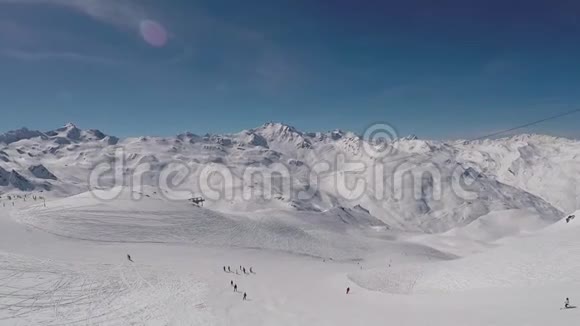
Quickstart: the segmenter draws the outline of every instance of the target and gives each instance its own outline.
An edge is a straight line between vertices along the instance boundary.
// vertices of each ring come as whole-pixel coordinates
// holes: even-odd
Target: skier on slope
[[[347,287],[346,292],[347,296],[350,292],[350,287]]]
[[[233,280],[232,279],[230,283],[233,288],[234,285]]]
[[[131,257],[130,254],[127,254],[127,258],[130,262],[134,262],[133,261]]]
[[[569,306],[569,298],[566,298],[565,303],[565,307],[566,309],[569,308],[570,304]]]
[[[234,292],[237,292],[237,284],[235,284],[234,287]]]
[[[245,302],[247,298],[247,294],[245,291],[243,295],[243,299]]]
[[[246,271],[245,266],[243,269],[243,273],[246,274],[247,274]]]
[[[229,265],[228,268],[228,272],[231,272],[231,269]]]
[[[227,267],[223,266],[223,271],[226,272],[226,268]]]

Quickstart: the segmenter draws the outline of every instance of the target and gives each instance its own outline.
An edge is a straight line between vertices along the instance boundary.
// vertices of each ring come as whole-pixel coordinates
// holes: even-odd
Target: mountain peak
[[[417,140],[419,139],[415,134],[411,134],[405,137],[399,139],[403,140]]]
[[[290,125],[279,122],[269,122],[256,129],[261,130],[267,130],[279,133],[282,132],[288,132],[297,133],[301,134],[296,128]]]
[[[47,132],[47,135],[54,137],[54,136],[64,138],[75,141],[79,140],[81,136],[81,130],[74,124],[69,122],[62,127],[52,131]]]
[[[83,141],[99,141],[109,137],[109,140],[115,142],[116,137],[111,137],[105,134],[97,129],[91,129],[83,130],[79,128],[73,123],[70,122],[61,127],[57,129],[46,132],[49,137],[57,139],[62,142],[66,143],[70,141],[74,142]]]
[[[37,137],[46,138],[45,134],[39,131],[35,130],[30,130],[25,127],[16,130],[12,130],[0,135],[0,143],[10,144],[11,143],[26,139],[36,138]]]
[[[331,139],[336,140],[343,138],[345,134],[344,131],[343,131],[339,129],[336,129],[332,131],[331,130],[330,135]]]
[[[289,144],[296,149],[303,148],[310,148],[312,144],[311,144],[309,140],[304,137],[303,133],[299,131],[292,126],[278,122],[269,122],[258,128],[250,131],[264,138],[268,143],[272,142],[280,144]]]
[[[70,122],[69,122],[65,124],[63,128],[68,129],[78,129],[76,125],[74,123]]]

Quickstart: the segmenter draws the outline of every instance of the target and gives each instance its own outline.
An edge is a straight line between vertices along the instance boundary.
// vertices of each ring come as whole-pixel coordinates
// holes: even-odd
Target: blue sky
[[[144,135],[172,135],[182,132],[231,132],[258,126],[269,121],[281,121],[307,131],[323,131],[337,128],[359,132],[374,122],[388,122],[403,135],[414,134],[426,138],[471,138],[580,107],[580,3],[575,1],[419,0],[396,1],[384,0],[349,1],[343,0],[261,0],[249,1],[199,0],[0,0],[0,130],[14,129],[23,126],[44,130],[53,129],[71,121],[83,128],[98,128],[107,133],[121,136]],[[580,114],[531,127],[523,131],[579,137]],[[141,27],[145,21],[161,26],[167,37],[155,45]]]

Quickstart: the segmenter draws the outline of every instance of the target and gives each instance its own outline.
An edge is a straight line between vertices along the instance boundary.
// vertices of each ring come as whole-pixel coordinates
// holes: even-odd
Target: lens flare
[[[168,36],[166,31],[164,27],[159,23],[155,21],[151,20],[142,20],[139,27],[141,35],[146,42],[150,45],[156,47],[161,47],[165,46],[168,40]]]

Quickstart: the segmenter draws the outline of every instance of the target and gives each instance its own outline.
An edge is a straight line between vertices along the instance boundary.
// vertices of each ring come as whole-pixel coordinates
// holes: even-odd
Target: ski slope
[[[577,239],[580,232],[580,225],[579,220],[572,220],[569,224],[562,220],[542,230],[521,236],[516,239],[507,239],[501,246],[482,253],[444,264],[440,264],[427,273],[416,286],[416,291],[454,291],[472,289],[503,287],[521,287],[542,286],[553,283],[572,284],[580,284],[580,276],[577,272],[580,267],[580,262],[574,258],[580,256],[580,243]]]
[[[402,324],[407,325],[543,325],[550,323],[573,324],[580,316],[577,310],[559,310],[565,297],[570,297],[573,304],[580,289],[580,280],[577,276],[580,220],[548,222],[532,211],[520,210],[493,214],[471,224],[442,234],[428,235],[402,233],[385,228],[357,213],[344,210],[301,215],[286,211],[261,213],[251,217],[230,215],[177,202],[167,202],[148,192],[140,202],[130,201],[127,193],[110,202],[102,202],[86,194],[48,201],[46,206],[28,201],[0,209],[0,325],[302,325]],[[239,265],[255,270],[252,274],[239,271]],[[238,284],[240,293],[233,293],[230,280]],[[230,266],[233,273],[223,273],[223,266]],[[284,220],[285,227],[269,228]],[[126,260],[126,254],[131,254],[134,264]],[[248,301],[241,300],[243,292],[248,293]],[[339,243],[319,239],[342,239]],[[344,292],[347,286],[352,288],[348,297]]]
[[[152,187],[146,187],[141,200],[136,201],[132,199],[136,192],[127,190],[122,191],[120,196],[111,201],[102,201],[94,197],[90,192],[52,201],[47,206],[37,203],[13,212],[13,218],[26,225],[59,236],[74,239],[118,243],[149,243],[184,244],[231,248],[253,248],[280,251],[326,259],[343,260],[358,260],[367,253],[385,248],[396,248],[400,243],[382,237],[389,234],[382,223],[364,212],[342,209],[319,213],[306,212],[302,214],[280,211],[269,211],[256,214],[254,218],[218,212],[201,207],[197,207],[186,201],[170,201],[163,198]],[[429,252],[438,253],[431,248],[409,243],[409,252],[422,255]]]
[[[166,271],[151,271],[146,268],[125,262],[114,265],[91,265],[73,266],[8,254],[0,254],[1,301],[0,324],[9,324],[18,321],[22,324],[37,325],[57,325],[61,324],[84,325],[124,325],[139,324],[156,325],[179,324],[205,324],[211,321],[211,316],[207,311],[203,302],[206,290],[202,283],[192,278],[172,275]]]
[[[580,231],[580,224],[576,221],[566,222],[562,220],[543,229],[521,233],[514,237],[503,238],[499,243],[495,242],[487,243],[489,248],[483,249],[479,248],[477,243],[472,244],[464,239],[454,239],[451,234],[437,236],[435,240],[419,236],[419,241],[436,244],[441,248],[441,242],[454,240],[463,247],[471,245],[478,248],[477,253],[468,254],[460,259],[449,261],[433,261],[423,264],[384,267],[355,272],[348,276],[351,280],[368,289],[391,293],[435,293],[504,288],[510,289],[539,287],[556,284],[580,285],[580,276],[576,272],[580,266],[576,258],[580,253],[580,242],[577,238]],[[459,234],[466,234],[470,226],[458,231]],[[464,253],[474,249],[462,248]],[[513,221],[512,217],[506,215],[505,217]],[[447,243],[448,248],[453,246]],[[479,230],[474,235],[479,235]]]

